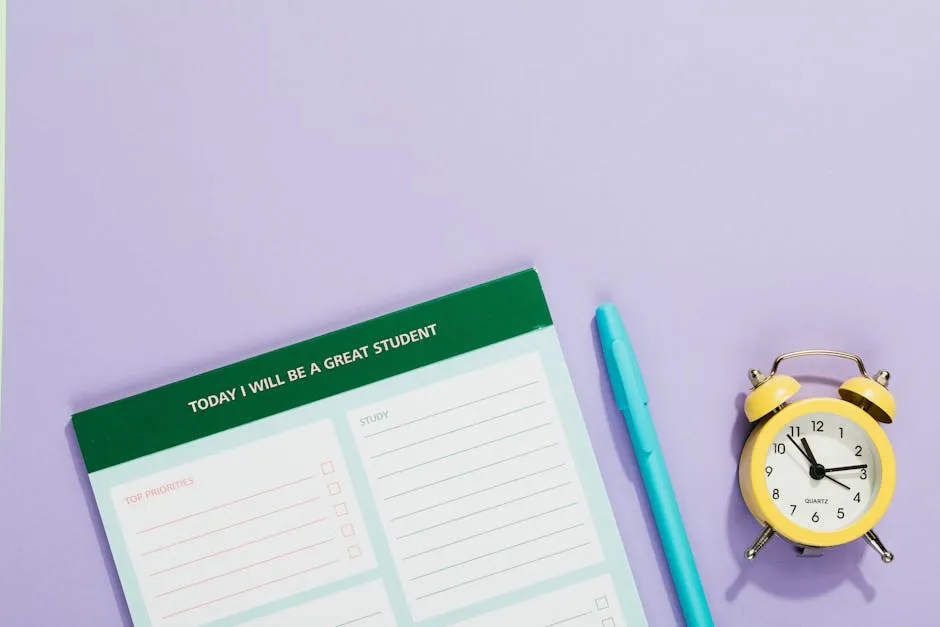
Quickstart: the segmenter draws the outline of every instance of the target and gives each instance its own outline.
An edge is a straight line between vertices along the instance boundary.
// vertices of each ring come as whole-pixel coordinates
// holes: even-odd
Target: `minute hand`
[[[869,466],[866,464],[860,464],[862,465],[845,466],[841,467],[829,468],[825,468],[825,472],[830,472],[839,471],[860,469],[864,469]]]

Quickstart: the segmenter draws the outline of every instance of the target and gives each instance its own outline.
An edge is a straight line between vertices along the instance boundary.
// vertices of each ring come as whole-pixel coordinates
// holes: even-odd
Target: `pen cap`
[[[608,303],[599,306],[596,311],[596,321],[599,339],[608,369],[611,373],[616,372],[618,377],[611,377],[611,385],[617,406],[622,409],[627,409],[626,391],[621,377],[628,376],[632,385],[636,387],[635,391],[639,393],[642,402],[648,402],[648,394],[635,356],[629,338],[618,311],[615,305]],[[615,343],[622,346],[629,356],[630,372],[623,372],[612,354]]]

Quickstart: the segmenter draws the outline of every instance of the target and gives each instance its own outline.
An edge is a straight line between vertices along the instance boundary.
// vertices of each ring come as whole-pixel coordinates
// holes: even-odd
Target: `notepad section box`
[[[331,627],[397,627],[386,589],[380,580],[371,582],[322,597],[247,622],[241,623],[241,627],[314,627],[318,626]]]
[[[386,531],[393,558],[415,621],[420,621],[553,578],[602,561],[603,554],[539,353],[528,353],[350,411],[349,418]]]
[[[362,519],[360,509],[332,423],[328,419],[205,457],[112,488],[111,494],[136,580],[151,624],[172,626],[203,625],[377,567]]]
[[[504,609],[486,613],[472,619],[455,624],[454,627],[490,627],[499,626],[556,627],[630,627],[624,620],[621,606],[613,582],[609,576],[602,576],[518,603]]]

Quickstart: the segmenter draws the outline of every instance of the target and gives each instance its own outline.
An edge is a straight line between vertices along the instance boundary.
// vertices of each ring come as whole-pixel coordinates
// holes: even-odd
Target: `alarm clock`
[[[805,350],[778,355],[767,375],[754,368],[748,374],[751,387],[744,404],[746,419],[754,426],[746,441],[739,459],[738,478],[741,492],[750,514],[764,527],[757,539],[745,552],[745,558],[752,561],[776,533],[791,542],[802,557],[820,555],[826,548],[843,545],[863,537],[887,564],[894,558],[873,529],[887,511],[895,489],[896,467],[892,447],[881,425],[893,423],[896,403],[888,389],[889,373],[880,369],[873,378],[866,371],[862,359],[856,355],[832,350]],[[793,399],[801,386],[794,377],[777,373],[780,364],[787,359],[810,356],[832,356],[854,361],[860,374],[845,381],[838,389],[838,396]]]

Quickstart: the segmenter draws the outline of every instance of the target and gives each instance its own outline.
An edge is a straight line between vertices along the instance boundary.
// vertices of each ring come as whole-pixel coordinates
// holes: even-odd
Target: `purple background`
[[[675,625],[677,611],[622,424],[612,407],[592,331],[593,307],[608,297],[620,305],[642,361],[661,439],[717,624],[724,626],[931,624],[935,623],[940,422],[936,415],[939,298],[936,286],[940,148],[940,5],[935,0],[792,2],[483,2],[467,3],[165,2],[9,0],[7,288],[0,475],[0,625],[122,625],[126,613],[68,425],[70,413],[533,264],[539,268],[651,625]],[[768,368],[777,353],[809,347],[831,347],[862,353],[870,369],[891,369],[900,418],[888,430],[899,460],[899,489],[879,532],[898,558],[888,567],[861,541],[816,560],[798,560],[776,539],[753,564],[740,557],[759,529],[743,509],[735,483],[736,457],[744,432],[740,412],[748,367]],[[796,361],[787,372],[818,376],[813,391],[833,392],[826,380],[851,376],[849,363]]]

